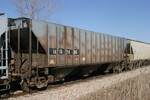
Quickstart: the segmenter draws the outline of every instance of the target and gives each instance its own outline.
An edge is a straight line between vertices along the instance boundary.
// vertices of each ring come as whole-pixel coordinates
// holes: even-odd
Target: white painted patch
[[[85,57],[82,57],[82,61],[85,61]]]
[[[54,64],[54,60],[50,60],[50,64]]]

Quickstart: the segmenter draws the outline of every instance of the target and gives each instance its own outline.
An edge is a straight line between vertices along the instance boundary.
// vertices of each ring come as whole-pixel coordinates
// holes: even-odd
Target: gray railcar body
[[[134,68],[134,66],[139,66],[148,65],[150,61],[150,54],[149,52],[150,48],[150,44],[148,44],[124,38],[101,33],[94,32],[67,26],[63,25],[46,22],[36,20],[32,20],[27,18],[18,18],[16,19],[9,19],[8,22],[9,29],[8,32],[9,54],[8,53],[9,70],[9,75],[7,80],[0,80],[0,84],[4,84],[10,82],[20,82],[21,86],[24,91],[29,91],[29,87],[35,86],[38,88],[46,87],[48,83],[51,83],[64,80],[66,76],[70,75],[88,76],[94,72],[102,73],[110,71],[116,72],[121,72],[121,71]],[[6,40],[5,35],[5,31],[1,36],[2,40],[4,41]],[[7,74],[0,70],[0,75]],[[143,50],[147,51],[143,53]]]

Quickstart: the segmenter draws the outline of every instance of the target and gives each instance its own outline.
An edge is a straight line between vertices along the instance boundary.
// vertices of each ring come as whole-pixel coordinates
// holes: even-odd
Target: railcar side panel
[[[105,35],[103,34],[101,34],[101,38],[100,36],[101,40],[101,43],[100,41],[101,50],[100,52],[101,56],[100,54],[101,59],[101,63],[104,63],[105,61]]]
[[[49,46],[49,62],[50,66],[55,66],[59,64],[59,61],[57,61],[57,45],[58,47],[57,39],[58,37],[57,36],[57,32],[58,26],[57,28],[55,24],[48,24],[48,30],[49,34],[48,32],[49,36],[48,39],[49,37],[49,44],[48,42]]]
[[[86,51],[87,57],[86,55],[87,59],[86,57],[86,63],[91,63],[91,54],[92,56],[91,51],[91,33],[87,31],[86,34]]]
[[[109,62],[112,62],[112,37],[113,36],[109,35],[109,41],[108,45],[109,43],[109,49],[108,47],[109,51]]]
[[[115,40],[116,40],[116,51],[115,56],[116,54],[116,61],[120,60],[119,59],[119,45],[118,47],[119,44],[117,36]]]
[[[72,28],[71,27],[67,27],[66,41],[66,47],[65,51],[66,59],[66,65],[72,65],[72,61],[73,49],[73,45],[72,47],[73,43],[73,41],[72,34],[73,36]]]
[[[95,63],[96,61],[96,51],[95,53],[96,49],[96,40],[95,33],[91,33],[92,35],[92,63]]]
[[[119,38],[119,60],[122,59],[122,40],[123,39]]]
[[[124,45],[124,39],[118,37],[114,37],[109,35],[96,33],[79,29],[75,29],[67,26],[52,24],[49,23],[48,26],[48,32],[47,34],[49,34],[49,62],[50,66],[60,66],[73,65],[73,64],[77,65],[82,64],[99,63],[112,62],[116,61],[120,61],[123,59]],[[36,30],[36,32],[34,33],[39,34],[36,36],[40,36],[40,32],[41,33],[45,30],[45,34],[44,36],[46,39],[46,25],[48,24],[44,23],[46,24],[41,24],[42,32]],[[46,42],[47,41],[43,39],[41,42],[41,38],[39,38],[41,43],[44,43],[42,42],[43,40],[45,44],[43,45],[45,49]],[[35,22],[32,24],[43,23],[41,22],[32,21]],[[34,30],[36,27],[37,25],[33,26],[35,27]]]
[[[85,64],[98,63],[105,63],[109,62],[120,61],[123,59],[124,55],[124,50],[125,48],[123,44],[125,44],[123,38],[115,37],[114,37],[110,35],[103,34],[86,31],[79,29],[75,29],[71,27],[55,24],[42,22],[38,21],[32,21],[33,32],[37,38],[37,39],[44,49],[48,54],[49,58],[47,60],[46,58],[46,54],[43,59],[44,61],[45,59],[45,63],[48,62],[50,67],[59,66],[63,66],[70,65],[68,66],[75,65]],[[47,37],[48,35],[48,39]],[[48,41],[49,39],[49,43]]]
[[[73,39],[74,43],[73,41],[74,45],[73,43],[74,48],[73,46],[74,49],[73,54],[73,64],[76,65],[80,64],[79,60],[80,61],[79,55],[80,51],[79,52],[80,48],[79,45],[80,41],[79,34],[79,29],[73,29],[74,31]]]
[[[48,30],[47,23],[39,22],[41,21],[32,20],[32,31],[31,29],[32,33],[31,32],[32,36],[32,53],[33,51],[32,56],[32,65],[35,66],[47,66],[48,64],[48,58],[47,60],[48,56]],[[22,40],[20,43],[21,43],[24,41]],[[44,49],[44,51],[42,50],[41,52],[41,49]],[[23,34],[23,32],[19,33],[22,34]],[[24,37],[21,38],[25,39]],[[39,55],[40,56],[40,60],[39,57]],[[20,45],[23,46],[25,45]],[[40,52],[40,55],[39,54]]]
[[[126,39],[124,39],[124,47],[123,51],[124,55],[123,54],[123,59],[127,59],[125,58],[127,55],[127,51],[126,51],[128,43]]]
[[[101,53],[100,48],[100,33],[97,33],[96,36],[97,43],[96,44],[96,62],[99,63],[100,63],[100,51]]]
[[[47,42],[48,44],[48,39],[47,34],[48,36],[48,32],[47,29],[48,31],[47,27],[47,23],[39,22],[41,21],[32,20],[32,30],[34,34],[44,49],[46,52],[48,49],[48,48],[47,44],[48,46]]]
[[[115,52],[116,48],[115,43],[115,38],[116,37],[112,36],[112,59],[114,63],[115,59]]]
[[[105,62],[108,62],[109,57],[108,59],[109,54],[107,53],[109,53],[108,48],[108,42],[109,42],[108,38],[109,40],[108,35],[105,35],[105,43],[104,41],[105,47]]]
[[[67,30],[66,26],[61,26],[57,25],[57,33],[58,31],[59,40],[56,41],[59,41],[59,45],[57,49],[59,51],[57,52],[59,57],[60,58],[56,58],[59,59],[59,65],[61,66],[65,66],[66,64],[66,57],[65,52],[66,46],[66,42]],[[58,38],[57,37],[57,39],[58,39]]]
[[[85,48],[86,50],[85,45],[85,31],[81,30],[80,31],[80,64],[85,64],[85,59],[86,61],[85,54]]]

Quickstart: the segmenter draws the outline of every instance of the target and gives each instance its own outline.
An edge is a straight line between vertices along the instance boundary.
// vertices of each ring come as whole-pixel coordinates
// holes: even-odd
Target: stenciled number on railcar
[[[79,49],[74,49],[74,55],[79,55]]]
[[[66,54],[68,55],[72,55],[72,50],[70,49],[66,49]]]
[[[57,49],[55,48],[49,48],[49,54],[52,55],[56,55],[57,53]]]
[[[52,55],[57,55],[58,52],[59,55],[65,55],[63,54],[70,55],[74,55],[72,54],[77,55],[79,55],[79,49],[73,49],[75,50],[70,49],[66,49],[66,50],[62,48],[59,48],[57,53],[57,50],[56,48],[49,48],[49,54]]]
[[[65,54],[64,53],[64,49],[60,48],[58,50],[58,54],[61,55]]]

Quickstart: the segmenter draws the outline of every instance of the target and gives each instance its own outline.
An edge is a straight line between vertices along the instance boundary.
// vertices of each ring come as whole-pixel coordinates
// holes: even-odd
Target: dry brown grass
[[[131,79],[129,79],[123,82],[121,82],[115,85],[104,89],[99,91],[97,91],[88,95],[84,96],[78,99],[85,100],[150,100],[150,73],[148,74],[146,74],[142,73],[141,75]]]

